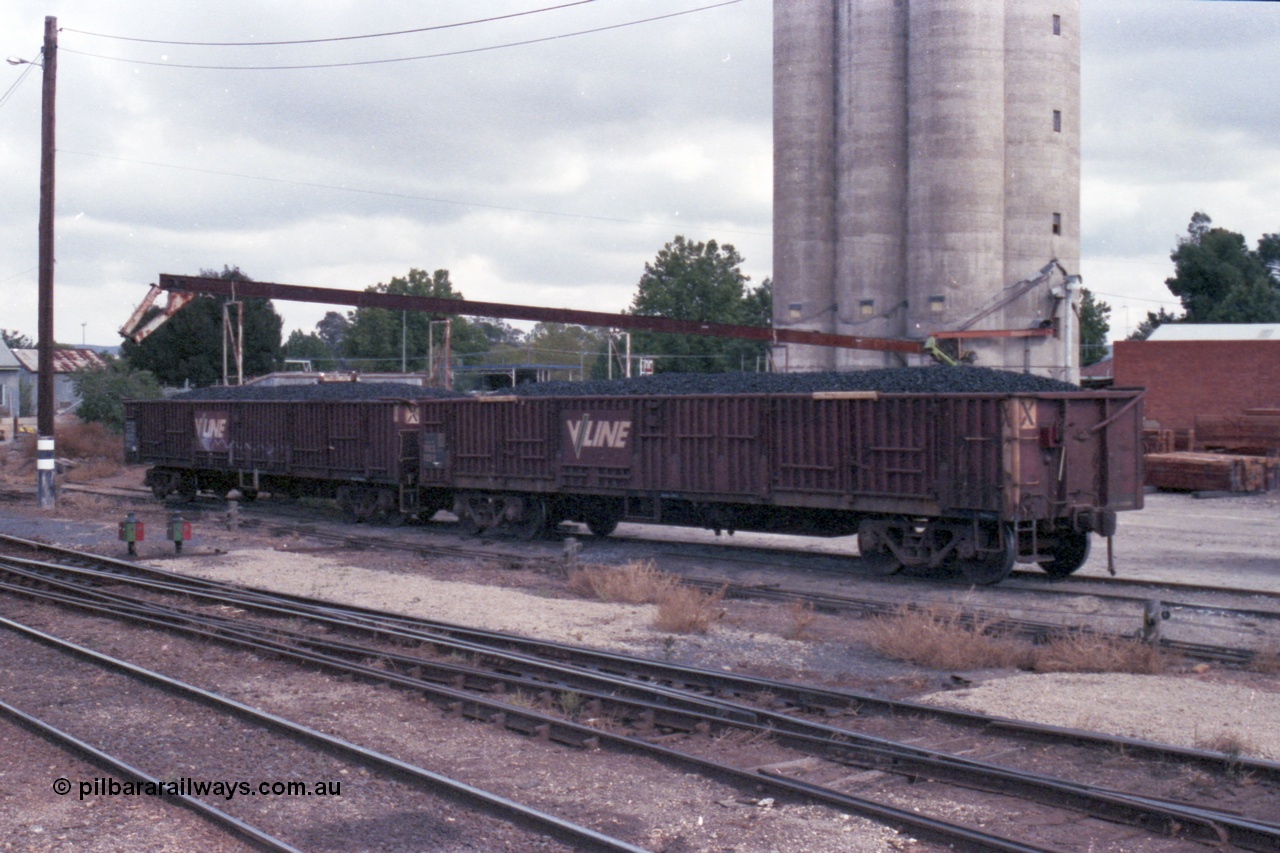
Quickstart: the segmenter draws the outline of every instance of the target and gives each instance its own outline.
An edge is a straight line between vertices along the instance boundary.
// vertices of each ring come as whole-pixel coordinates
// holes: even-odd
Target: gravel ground
[[[655,656],[672,655],[671,643],[680,644],[682,656],[693,654],[706,665],[735,669],[806,673],[847,662],[850,649],[832,650],[819,643],[791,640],[760,630],[718,625],[707,635],[674,639],[649,627],[656,609],[648,605],[621,605],[550,598],[544,593],[437,579],[409,572],[395,574],[351,565],[337,559],[248,549],[223,560],[186,564],[193,574],[447,621],[561,641]],[[1179,676],[1146,676],[1122,674],[982,674],[987,680],[970,689],[927,694],[922,700],[1020,719],[1203,748],[1235,745],[1243,755],[1280,760],[1280,680],[1263,675],[1235,685],[1218,672],[1210,671]]]
[[[922,696],[921,701],[1035,722],[1225,752],[1280,761],[1280,690],[1184,677],[1111,674],[1053,673],[1002,677],[971,688]]]

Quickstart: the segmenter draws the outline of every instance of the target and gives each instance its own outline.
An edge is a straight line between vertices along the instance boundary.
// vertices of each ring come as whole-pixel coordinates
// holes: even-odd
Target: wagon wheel
[[[868,544],[864,546],[864,542],[868,542],[869,538],[873,541],[879,537],[871,537],[861,532],[858,535],[858,545],[863,565],[873,574],[881,576],[890,576],[902,570],[903,564],[889,547],[881,544]]]
[[[259,494],[259,490],[254,488],[246,488],[248,487],[238,489],[241,502],[250,503],[256,500]]]
[[[619,521],[617,516],[610,514],[602,514],[586,519],[586,524],[590,532],[596,537],[603,538],[610,536],[617,528]]]
[[[1039,562],[1041,567],[1050,577],[1061,578],[1066,577],[1081,568],[1087,560],[1090,554],[1091,538],[1087,532],[1063,530],[1055,535],[1052,546],[1043,549],[1052,559]]]
[[[547,520],[547,508],[546,503],[541,497],[524,500],[524,514],[521,520],[513,524],[513,529],[520,538],[526,540],[533,540],[539,537],[546,528]]]
[[[954,564],[969,583],[980,585],[988,585],[996,583],[1008,576],[1014,566],[1016,554],[1016,536],[1011,528],[1002,527],[990,530],[994,537],[999,536],[999,542],[996,550],[980,552],[972,558],[961,558],[956,560]]]
[[[173,489],[172,483],[169,481],[162,483],[154,483],[151,487],[151,491],[154,497],[158,500],[164,500]]]

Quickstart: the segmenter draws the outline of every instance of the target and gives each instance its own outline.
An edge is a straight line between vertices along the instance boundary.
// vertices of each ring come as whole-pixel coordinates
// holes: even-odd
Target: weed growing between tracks
[[[568,591],[582,596],[608,602],[635,604],[656,604],[658,609],[652,626],[657,630],[672,633],[706,633],[712,624],[725,614],[719,605],[726,590],[708,593],[682,586],[676,576],[656,569],[651,561],[634,561],[618,568],[591,567],[573,571],[568,579]]]
[[[1140,641],[1100,637],[1074,632],[1037,644],[1004,631],[992,620],[975,619],[956,609],[934,607],[923,609],[903,608],[891,615],[873,618],[866,623],[866,639],[874,650],[887,657],[937,669],[961,669],[1015,668],[1038,672],[1119,672],[1137,674],[1157,674],[1166,671],[1169,660],[1159,649]]]

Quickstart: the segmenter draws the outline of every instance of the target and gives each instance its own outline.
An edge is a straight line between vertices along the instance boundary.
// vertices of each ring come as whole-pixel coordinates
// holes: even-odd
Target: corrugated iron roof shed
[[[102,369],[106,367],[106,362],[98,353],[90,349],[74,348],[60,348],[53,351],[54,373],[69,373],[85,367]],[[21,365],[30,372],[38,373],[38,349],[14,349],[12,352]]]
[[[1190,323],[1165,323],[1156,328],[1146,340],[1153,341],[1218,341],[1241,340],[1273,340],[1280,341],[1280,324],[1212,324]]]

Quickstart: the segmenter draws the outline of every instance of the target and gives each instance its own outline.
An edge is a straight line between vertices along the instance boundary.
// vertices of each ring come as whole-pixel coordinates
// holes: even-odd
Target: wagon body
[[[865,392],[837,392],[806,395],[723,395],[632,397],[494,398],[423,405],[453,408],[457,424],[452,436],[442,430],[431,439],[449,442],[448,482],[459,490],[626,498],[626,519],[662,521],[659,504],[726,505],[928,517],[985,518],[1009,522],[1069,518],[1088,518],[1142,506],[1140,391],[990,395],[887,395]]]
[[[175,400],[171,401],[131,401],[126,404],[126,462],[149,464],[148,484],[160,497],[171,492],[188,493],[198,490],[225,493],[234,489],[249,497],[262,490],[300,495],[336,496],[340,488],[371,489],[416,489],[419,441],[418,410],[413,404],[394,400],[340,401]]]

